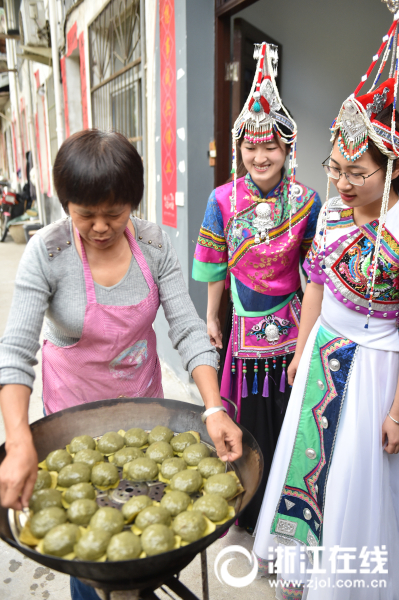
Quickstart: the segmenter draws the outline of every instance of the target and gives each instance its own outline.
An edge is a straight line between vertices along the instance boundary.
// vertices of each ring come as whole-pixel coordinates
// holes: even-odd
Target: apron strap
[[[141,270],[149,288],[151,290],[155,283],[152,274],[144,257],[138,243],[133,235],[127,227],[125,230],[125,234],[129,243],[132,253],[136,260]]]
[[[75,228],[81,247],[83,268],[84,272],[85,283],[87,299],[88,304],[96,304],[96,297],[94,283],[87,257],[83,242],[80,235],[78,230]]]
[[[155,284],[153,277],[146,261],[136,240],[128,228],[126,228],[124,232],[127,238],[131,250],[142,272],[150,291]],[[75,230],[80,241],[82,254],[82,259],[85,281],[87,300],[88,304],[96,304],[96,299],[95,288],[93,279],[83,242],[77,229]]]

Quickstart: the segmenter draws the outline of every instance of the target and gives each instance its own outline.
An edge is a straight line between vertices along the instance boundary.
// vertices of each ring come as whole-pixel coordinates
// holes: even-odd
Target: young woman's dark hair
[[[65,212],[68,213],[68,202],[86,206],[92,206],[108,201],[117,204],[131,205],[132,210],[136,210],[142,199],[144,187],[142,159],[135,148],[122,134],[114,132],[105,132],[95,129],[78,132],[69,137],[61,146],[56,157],[53,170],[54,184],[59,199]]]
[[[372,158],[376,164],[380,167],[384,167],[385,173],[387,167],[388,157],[381,152],[369,137],[368,146],[368,150]],[[387,108],[382,111],[376,116],[376,120],[387,126],[391,128],[393,106]],[[399,196],[399,176],[392,181],[392,186],[395,193]],[[399,128],[399,115],[398,111],[395,111],[395,128],[398,132]],[[394,161],[394,166],[395,168],[396,161]]]

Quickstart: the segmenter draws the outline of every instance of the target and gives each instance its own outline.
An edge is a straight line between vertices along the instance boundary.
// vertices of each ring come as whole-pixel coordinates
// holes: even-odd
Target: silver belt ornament
[[[278,327],[273,323],[268,325],[267,325],[265,329],[265,334],[268,341],[269,342],[276,342],[279,340],[280,334]]]

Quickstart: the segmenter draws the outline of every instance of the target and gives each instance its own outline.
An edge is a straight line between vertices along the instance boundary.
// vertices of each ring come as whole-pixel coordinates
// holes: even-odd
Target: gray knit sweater
[[[33,367],[38,363],[35,357],[40,346],[39,337],[45,319],[44,338],[60,347],[76,343],[81,338],[86,304],[86,293],[83,266],[75,246],[71,218],[66,218],[50,225],[37,232],[27,246],[19,265],[12,304],[4,335],[0,342],[0,384],[23,384],[32,388],[35,374]],[[160,300],[170,327],[169,336],[173,345],[179,352],[184,368],[191,373],[196,366],[204,364],[217,368],[217,352],[210,344],[205,325],[196,312],[188,293],[177,256],[168,235],[153,223],[132,218],[136,237],[159,291]],[[125,306],[140,303],[148,294],[148,286],[136,261],[133,256],[128,271],[121,281],[112,287],[105,287],[95,283],[96,301],[103,305]]]

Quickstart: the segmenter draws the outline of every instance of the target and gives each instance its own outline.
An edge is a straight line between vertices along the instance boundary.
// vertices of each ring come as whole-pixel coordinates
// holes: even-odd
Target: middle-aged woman
[[[206,406],[206,424],[219,456],[224,460],[234,460],[241,455],[241,431],[226,414],[219,395],[217,379],[217,353],[210,343],[204,323],[197,315],[186,288],[177,256],[168,235],[155,224],[131,216],[131,211],[138,208],[143,192],[143,168],[141,159],[134,147],[120,134],[87,129],[68,138],[59,150],[54,166],[54,181],[58,197],[68,217],[43,228],[30,241],[21,260],[16,279],[14,297],[5,332],[0,345],[0,403],[5,425],[7,455],[0,468],[0,493],[2,505],[16,509],[27,506],[37,475],[37,456],[28,423],[28,410],[41,329],[45,319],[43,354],[43,400],[46,414],[97,400],[119,397],[163,397],[160,363],[156,351],[156,336],[152,326],[161,304],[170,327],[169,335],[182,360],[184,367],[192,374]],[[72,598],[91,598],[76,591]]]

